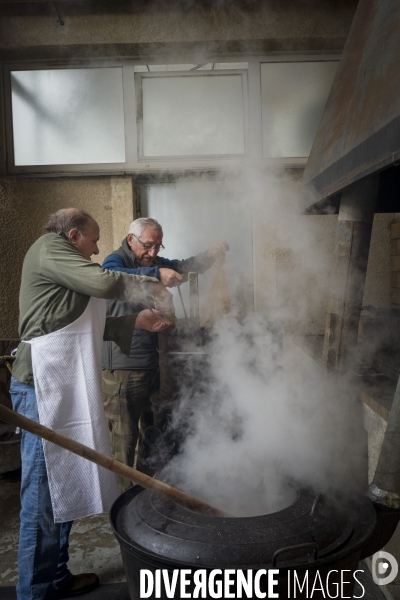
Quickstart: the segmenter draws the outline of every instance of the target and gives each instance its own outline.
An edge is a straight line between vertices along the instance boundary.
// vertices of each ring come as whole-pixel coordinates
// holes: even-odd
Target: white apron
[[[106,314],[106,301],[91,297],[86,310],[76,321],[58,331],[31,340],[33,374],[40,424],[50,428],[111,457],[111,453],[101,391],[101,355]],[[107,511],[118,495],[115,474],[44,439],[43,445],[54,517],[54,522],[63,522]]]

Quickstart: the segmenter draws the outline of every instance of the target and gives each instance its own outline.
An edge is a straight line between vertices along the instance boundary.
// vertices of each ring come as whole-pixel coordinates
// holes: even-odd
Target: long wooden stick
[[[0,419],[15,426],[26,430],[80,456],[97,464],[119,475],[126,477],[134,483],[163,495],[167,497],[171,500],[193,511],[212,516],[224,517],[230,516],[204,502],[193,497],[185,493],[180,490],[146,475],[122,463],[88,447],[66,436],[39,424],[0,404]]]

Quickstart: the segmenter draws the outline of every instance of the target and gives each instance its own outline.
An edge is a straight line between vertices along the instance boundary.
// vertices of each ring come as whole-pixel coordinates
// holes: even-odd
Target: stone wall
[[[126,232],[127,225],[133,220],[132,186],[131,178],[93,177],[88,178],[78,177],[66,178],[14,179],[0,180],[0,257],[0,338],[18,337],[18,298],[20,278],[23,259],[28,248],[43,232],[43,228],[50,214],[62,208],[74,206],[86,209],[95,217],[100,226],[99,256],[93,259],[101,263],[105,256],[119,245]]]

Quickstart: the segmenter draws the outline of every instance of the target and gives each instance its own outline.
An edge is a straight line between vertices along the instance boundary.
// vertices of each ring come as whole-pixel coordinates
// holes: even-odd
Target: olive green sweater
[[[77,320],[85,311],[91,296],[105,299],[141,301],[148,305],[151,293],[148,283],[159,281],[154,278],[129,274],[102,269],[100,265],[84,257],[68,240],[64,234],[49,233],[38,239],[27,252],[23,264],[19,303],[20,310],[19,331],[21,340],[28,340],[59,330]],[[137,314],[107,319],[103,340],[116,342],[124,353],[129,354]],[[33,385],[33,380],[30,344],[21,343],[18,348],[16,360],[13,367],[13,377],[23,383]]]

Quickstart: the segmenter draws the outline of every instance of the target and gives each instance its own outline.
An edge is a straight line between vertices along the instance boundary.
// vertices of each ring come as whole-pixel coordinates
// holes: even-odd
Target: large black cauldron
[[[300,491],[292,505],[280,511],[263,516],[243,518],[215,518],[197,514],[136,485],[119,497],[112,507],[110,516],[115,535],[120,543],[131,599],[139,599],[140,570],[175,569],[236,569],[260,569],[279,568],[279,591],[281,600],[288,597],[288,571],[293,577],[293,569],[301,578],[308,570],[311,583],[318,570],[323,581],[329,571],[338,570],[329,579],[331,585],[340,581],[341,570],[348,569],[345,578],[349,583],[344,585],[342,597],[352,597],[354,580],[352,574],[357,567],[363,546],[373,532],[376,521],[376,514],[372,503],[365,497],[358,498],[343,509],[308,491]],[[313,599],[328,597],[315,591]],[[297,592],[296,598],[310,597]],[[179,589],[174,598],[179,598]]]

